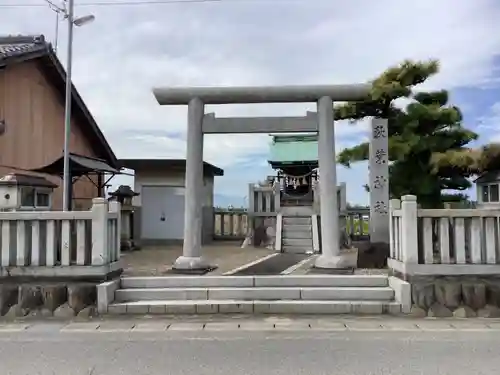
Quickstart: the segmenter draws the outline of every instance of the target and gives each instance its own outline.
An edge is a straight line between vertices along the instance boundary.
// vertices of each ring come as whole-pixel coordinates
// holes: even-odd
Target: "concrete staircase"
[[[401,304],[395,301],[395,292],[389,285],[389,277],[382,275],[290,275],[288,276],[182,276],[160,277],[124,277],[111,288],[109,282],[107,287],[98,288],[98,301],[108,300],[105,311],[111,314],[206,314],[223,313],[264,314],[368,314],[401,313]]]
[[[282,251],[288,253],[313,253],[312,226],[312,221],[311,216],[283,216],[282,237]]]

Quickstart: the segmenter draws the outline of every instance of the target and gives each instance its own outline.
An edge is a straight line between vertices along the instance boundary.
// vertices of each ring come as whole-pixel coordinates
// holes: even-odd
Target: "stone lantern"
[[[132,202],[132,198],[140,194],[133,191],[130,186],[124,185],[120,185],[116,191],[109,193],[111,200],[117,200],[121,205],[121,250],[125,251],[128,250],[132,250],[137,249],[133,241],[133,222],[132,217],[134,209]]]

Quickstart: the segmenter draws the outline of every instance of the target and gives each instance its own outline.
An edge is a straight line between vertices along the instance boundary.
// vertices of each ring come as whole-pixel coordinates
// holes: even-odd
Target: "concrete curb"
[[[389,286],[394,290],[395,296],[396,301],[401,304],[401,312],[404,314],[409,314],[411,310],[412,303],[411,288],[411,284],[405,281],[393,276],[388,277]]]
[[[97,285],[97,309],[99,314],[104,314],[108,312],[108,308],[110,304],[114,301],[115,297],[115,293],[120,287],[121,283],[121,279],[116,279],[111,281],[105,282]]]

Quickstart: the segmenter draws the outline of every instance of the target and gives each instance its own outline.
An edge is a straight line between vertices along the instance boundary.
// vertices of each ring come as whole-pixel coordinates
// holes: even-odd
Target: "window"
[[[497,184],[490,184],[488,185],[483,185],[481,188],[482,203],[493,203],[500,202],[500,192],[499,185]]]
[[[481,187],[482,195],[482,201],[485,203],[489,202],[489,185],[484,185]]]
[[[36,206],[39,207],[49,207],[50,205],[50,196],[48,193],[42,192],[36,192]]]
[[[46,189],[42,190],[38,190],[32,187],[21,187],[21,207],[27,208],[46,207],[50,207],[50,193]]]
[[[499,185],[497,184],[491,184],[489,188],[489,193],[490,202],[499,202]]]
[[[35,189],[31,187],[25,187],[21,188],[21,206],[24,207],[34,207],[35,205]]]

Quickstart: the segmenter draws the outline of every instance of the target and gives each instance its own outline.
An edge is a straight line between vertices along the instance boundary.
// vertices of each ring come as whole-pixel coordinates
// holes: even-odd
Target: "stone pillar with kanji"
[[[371,243],[382,243],[389,244],[389,217],[388,213],[389,205],[389,169],[388,146],[388,123],[387,119],[379,118],[373,118],[371,125],[371,134],[369,152],[369,178],[370,200],[370,221],[369,226]]]

